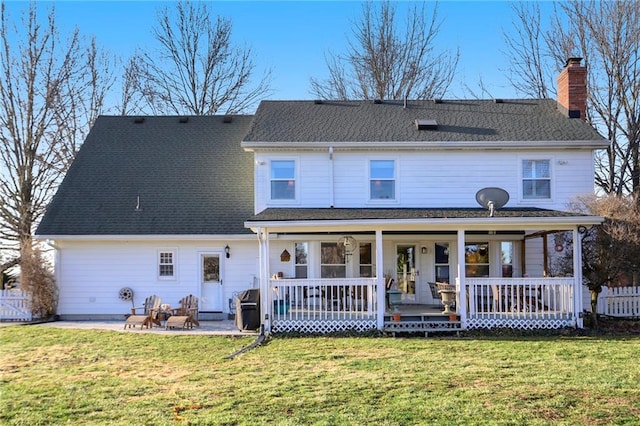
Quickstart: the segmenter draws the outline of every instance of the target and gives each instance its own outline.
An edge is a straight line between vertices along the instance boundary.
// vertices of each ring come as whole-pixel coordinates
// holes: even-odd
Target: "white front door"
[[[201,289],[200,298],[199,310],[205,312],[222,312],[223,308],[222,297],[222,286],[224,273],[223,262],[224,257],[222,252],[209,252],[207,253],[201,253],[199,265],[200,269],[200,285]]]

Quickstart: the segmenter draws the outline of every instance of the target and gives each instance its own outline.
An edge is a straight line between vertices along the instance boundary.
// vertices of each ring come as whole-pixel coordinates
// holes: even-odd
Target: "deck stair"
[[[426,311],[407,309],[402,309],[400,313],[400,321],[393,320],[391,312],[385,313],[383,331],[390,334],[395,337],[397,333],[424,333],[424,337],[428,337],[429,333],[446,332],[455,332],[457,335],[462,329],[462,325],[458,316],[455,320],[451,320],[448,314],[444,314],[430,309]]]

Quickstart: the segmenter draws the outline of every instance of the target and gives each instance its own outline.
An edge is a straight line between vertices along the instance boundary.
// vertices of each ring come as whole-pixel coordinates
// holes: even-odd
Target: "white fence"
[[[10,289],[6,290],[0,290],[0,320],[5,321],[9,320],[16,321],[32,321],[32,316],[29,305],[30,303],[30,296],[26,293],[19,289]]]
[[[602,286],[602,292],[598,295],[597,310],[597,314],[614,317],[627,318],[640,318],[640,286],[628,287],[612,287]],[[583,292],[584,296],[584,309],[591,311],[590,298],[590,292],[585,285]]]

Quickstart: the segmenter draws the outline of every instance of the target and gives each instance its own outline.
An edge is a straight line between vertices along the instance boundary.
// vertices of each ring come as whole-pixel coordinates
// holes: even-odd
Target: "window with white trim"
[[[294,200],[296,192],[295,189],[295,161],[291,160],[275,160],[271,162],[271,174],[270,178],[271,186],[271,200]]]
[[[523,198],[528,199],[547,199],[551,198],[551,185],[550,160],[546,159],[547,160],[523,160],[522,165],[522,190]]]
[[[158,254],[158,274],[159,278],[166,279],[170,279],[175,277],[175,251],[160,251]]]
[[[308,278],[308,242],[295,242],[295,278]]]
[[[501,244],[501,271],[502,277],[513,277],[514,255],[514,243],[511,241],[502,241]]]
[[[489,265],[489,242],[483,242],[479,243],[465,243],[465,272],[467,277],[488,277],[490,272]]]
[[[396,182],[395,169],[395,160],[370,160],[370,200],[395,200],[395,186]]]
[[[321,244],[321,278],[346,278],[346,260],[344,246],[337,244],[339,243],[323,242]]]
[[[372,243],[359,243],[359,277],[373,277],[372,247]]]

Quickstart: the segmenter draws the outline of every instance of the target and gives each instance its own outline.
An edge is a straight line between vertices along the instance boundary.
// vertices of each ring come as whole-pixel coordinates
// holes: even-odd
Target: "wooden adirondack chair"
[[[165,329],[176,327],[185,328],[193,328],[194,325],[199,326],[198,315],[198,298],[195,296],[190,294],[179,301],[180,307],[172,309],[172,316],[165,322]]]
[[[136,325],[140,325],[141,329],[145,327],[150,328],[155,324],[161,326],[160,320],[158,318],[158,313],[160,309],[161,301],[160,297],[153,295],[145,299],[143,306],[131,308],[131,315],[126,320],[124,326],[125,330],[129,325],[129,328],[135,327]],[[141,311],[141,314],[136,312]]]

